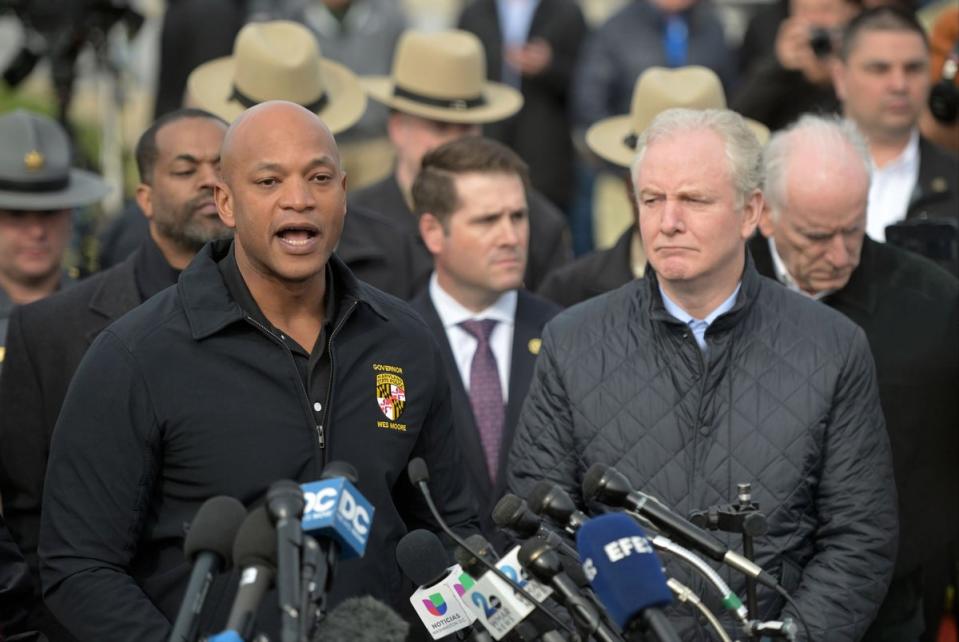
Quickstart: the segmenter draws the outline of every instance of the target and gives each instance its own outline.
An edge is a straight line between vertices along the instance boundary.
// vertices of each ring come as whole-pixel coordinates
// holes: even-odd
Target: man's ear
[[[761,234],[766,238],[773,238],[774,234],[774,225],[773,214],[770,203],[766,202],[761,213],[758,226]]]
[[[446,233],[442,224],[436,216],[430,213],[423,213],[419,219],[419,226],[420,234],[427,248],[433,256],[442,252],[445,242]]]
[[[838,58],[834,58],[830,64],[830,68],[832,79],[833,88],[840,102],[845,102],[846,98],[846,69],[844,61]]]
[[[390,141],[394,147],[401,147],[405,139],[406,119],[402,113],[393,111],[389,114],[387,122],[387,133]]]
[[[140,183],[136,188],[135,199],[138,206],[147,220],[152,220],[154,215],[152,201],[152,187],[144,183]]]
[[[232,194],[227,186],[221,182],[214,183],[214,191],[213,195],[220,219],[228,228],[235,229],[236,225],[233,206],[234,204]]]
[[[745,204],[743,210],[743,218],[741,231],[741,235],[744,240],[748,240],[753,234],[758,224],[765,205],[765,202],[761,191],[757,189],[752,192]]]

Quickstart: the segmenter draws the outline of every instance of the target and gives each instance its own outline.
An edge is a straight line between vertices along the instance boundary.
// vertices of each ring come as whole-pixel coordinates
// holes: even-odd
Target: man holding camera
[[[732,109],[747,117],[757,120],[774,130],[785,127],[804,113],[838,111],[838,102],[831,83],[830,66],[837,47],[841,29],[860,11],[856,0],[789,0],[789,16],[780,23],[768,55],[755,61],[742,61],[750,65],[737,95],[732,102]]]

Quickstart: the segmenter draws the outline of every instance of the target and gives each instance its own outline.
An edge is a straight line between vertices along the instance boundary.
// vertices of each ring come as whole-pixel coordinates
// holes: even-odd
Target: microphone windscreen
[[[345,478],[353,484],[358,484],[358,473],[355,467],[350,463],[342,461],[333,461],[326,464],[320,478],[321,480],[332,479],[339,477]]]
[[[429,482],[429,473],[426,461],[418,457],[413,459],[409,462],[407,470],[410,481],[415,488],[420,482]]]
[[[499,528],[506,528],[510,527],[515,519],[517,512],[521,510],[524,500],[513,494],[506,494],[496,504],[492,512],[492,520]]]
[[[429,586],[441,579],[446,574],[448,565],[448,555],[441,541],[433,532],[423,529],[417,529],[406,534],[398,543],[396,549],[396,556],[397,562],[404,574],[417,586]]]
[[[646,608],[663,606],[669,603],[672,597],[662,570],[662,564],[642,530],[633,519],[622,513],[609,513],[594,518],[586,522],[577,532],[577,548],[588,576],[592,575],[591,584],[596,594],[614,621],[624,630],[632,618]]]
[[[314,642],[404,642],[409,632],[409,624],[390,607],[369,596],[361,596],[347,599],[331,610],[319,624],[313,638]]]
[[[600,483],[608,468],[605,464],[597,462],[590,466],[583,478],[582,487],[583,497],[587,500],[591,500],[595,498],[600,489]]]
[[[245,507],[237,499],[227,496],[217,496],[209,499],[199,508],[191,524],[184,542],[184,554],[192,562],[200,552],[213,552],[221,558],[223,571],[232,565],[232,548],[235,536],[247,514]]]
[[[269,517],[265,506],[261,505],[250,512],[239,528],[233,546],[233,558],[237,567],[242,568],[254,565],[261,565],[275,570],[277,562],[277,540],[275,528]]]
[[[547,480],[541,480],[534,485],[527,497],[527,503],[530,509],[538,515],[542,514],[545,508],[547,498],[555,485]]]

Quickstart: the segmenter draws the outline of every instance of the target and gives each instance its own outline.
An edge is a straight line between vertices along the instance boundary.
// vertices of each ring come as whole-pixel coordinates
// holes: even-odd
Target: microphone
[[[475,534],[468,537],[465,541],[469,548],[457,546],[454,552],[454,558],[461,567],[472,575],[472,571],[476,571],[475,578],[486,572],[487,567],[480,562],[476,557],[481,557],[486,560],[489,564],[496,564],[500,558],[491,543],[486,540],[482,535]],[[475,551],[476,555],[472,552]]]
[[[341,462],[333,462],[328,464],[320,481],[302,484],[301,488],[305,502],[302,524],[303,531],[318,539],[335,543],[337,557],[343,560],[363,557],[375,508],[358,490],[351,479],[356,479],[355,470],[348,464]]]
[[[586,514],[578,510],[570,496],[559,486],[546,480],[540,480],[530,492],[526,500],[530,510],[535,514],[547,516],[561,524],[567,532],[573,535],[589,518]]]
[[[514,578],[510,577],[497,567],[507,561],[505,557],[496,565],[490,564],[475,551],[470,548],[463,539],[453,532],[440,514],[432,498],[428,483],[429,473],[425,460],[417,457],[409,462],[407,472],[411,484],[418,489],[423,496],[429,510],[441,528],[454,542],[474,555],[490,571],[481,579],[486,583],[481,587],[479,582],[473,587],[469,603],[475,604],[474,599],[487,599],[483,591],[489,588],[495,588],[514,598],[523,597],[526,601],[525,606],[530,610],[537,608],[561,628],[574,635],[573,630],[557,616],[541,605],[531,593],[517,583],[519,566],[517,561],[513,558]],[[478,606],[473,612],[493,637],[498,640],[521,619],[512,622],[503,616],[501,623],[498,614],[507,610],[492,608],[488,602],[485,606]],[[495,630],[491,627],[489,616],[497,614],[496,620],[501,625]],[[480,598],[473,598],[472,594],[480,594]],[[498,593],[490,593],[491,597]]]
[[[513,626],[503,628],[503,638],[512,642],[528,642],[536,640],[543,642],[564,638],[554,630],[549,630],[551,623],[539,610],[531,609],[527,616],[522,615],[530,606],[524,600],[515,605],[511,600],[513,593],[507,590],[503,593],[508,604],[503,614],[489,615],[500,620],[515,622]],[[482,535],[475,534],[465,540],[478,556],[459,545],[454,552],[455,559],[469,575],[479,581],[483,581],[488,567],[477,558],[482,557],[489,564],[497,564],[500,559],[494,548]],[[468,604],[475,612],[486,604],[487,608],[497,610],[503,608],[503,598],[485,582],[481,585],[479,594],[474,598],[470,595]],[[518,583],[530,589],[528,576],[521,566],[507,566],[499,566],[509,577],[518,576]],[[542,596],[550,593],[549,587],[542,586],[534,581],[531,594],[538,599]],[[517,546],[506,555],[512,555],[518,552]],[[545,629],[547,633],[539,633]]]
[[[300,635],[300,561],[299,557],[303,536],[300,520],[305,504],[303,492],[295,482],[288,480],[279,480],[272,484],[266,493],[266,506],[270,517],[275,527],[277,538],[277,583],[279,605],[282,619],[281,638],[283,642],[298,642]]]
[[[265,593],[272,585],[276,569],[277,559],[276,532],[269,518],[265,507],[260,506],[249,513],[237,532],[233,548],[233,557],[240,571],[239,587],[227,620],[226,629],[235,633],[244,641],[250,637],[253,631],[257,609]]]
[[[471,609],[461,599],[474,584],[473,578],[466,574],[459,565],[446,567],[447,552],[438,537],[428,530],[418,529],[408,533],[398,542],[396,550],[396,560],[404,574],[418,587],[410,597],[410,602],[417,615],[434,640],[470,627],[476,618]]]
[[[408,623],[387,605],[369,596],[347,598],[332,610],[320,623],[312,639],[313,642],[405,642],[410,627]]]
[[[613,507],[622,507],[639,514],[681,542],[698,550],[714,560],[724,563],[770,588],[781,590],[776,579],[746,557],[728,549],[717,540],[648,495],[632,489],[627,477],[613,468],[600,463],[592,465],[585,475],[582,488],[584,497]]]
[[[602,620],[596,608],[580,594],[575,584],[563,570],[559,555],[549,544],[542,540],[533,539],[523,543],[518,552],[518,560],[529,573],[554,589],[554,593],[572,615],[581,633],[587,638],[594,637],[602,642],[622,642],[622,638],[608,627]]]
[[[203,503],[196,514],[184,542],[184,555],[194,564],[189,581],[168,642],[190,642],[197,638],[199,618],[214,575],[229,568],[232,563],[232,544],[238,529],[246,516],[246,509],[237,499],[226,496],[216,496]]]
[[[635,630],[649,630],[662,642],[679,642],[679,637],[660,609],[671,602],[672,597],[663,572],[661,563],[641,528],[629,517],[620,513],[612,513],[596,517],[584,524],[577,534],[577,546],[594,590],[613,619],[627,635]]]
[[[578,561],[578,553],[560,536],[554,531],[546,526],[538,515],[531,511],[526,501],[512,493],[507,493],[496,504],[492,513],[492,520],[497,527],[511,531],[522,539],[541,538],[571,558]]]
[[[302,525],[303,532],[315,538],[320,548],[320,562],[315,567],[316,571],[311,582],[310,601],[317,605],[315,610],[322,616],[325,611],[326,593],[330,590],[338,560],[352,559],[362,557],[369,537],[375,507],[356,489],[358,476],[354,467],[346,462],[333,461],[327,464],[319,481],[300,485],[305,503]]]

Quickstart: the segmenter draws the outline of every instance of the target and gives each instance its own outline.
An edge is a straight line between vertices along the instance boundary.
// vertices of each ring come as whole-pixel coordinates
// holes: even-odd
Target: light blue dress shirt
[[[530,28],[539,0],[497,0],[497,8],[504,50],[502,81],[519,89],[521,81],[519,73],[505,61],[505,48],[522,46],[527,42]]]
[[[705,333],[708,328],[718,317],[727,312],[734,306],[737,296],[741,288],[741,281],[735,289],[733,293],[708,315],[702,320],[694,318],[670,299],[660,285],[659,288],[666,311],[676,319],[689,326],[693,333],[696,341],[700,348],[704,353],[708,350],[705,338]]]

